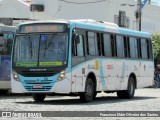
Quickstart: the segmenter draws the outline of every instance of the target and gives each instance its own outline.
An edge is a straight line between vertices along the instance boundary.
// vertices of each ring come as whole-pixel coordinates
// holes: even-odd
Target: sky
[[[156,4],[160,5],[160,0],[153,0]]]

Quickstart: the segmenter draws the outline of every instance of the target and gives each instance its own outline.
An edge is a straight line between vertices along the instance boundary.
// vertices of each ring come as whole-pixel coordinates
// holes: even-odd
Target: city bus
[[[6,93],[10,88],[11,90],[11,54],[13,39],[16,31],[16,27],[4,25],[5,24],[0,24],[0,92],[2,93]]]
[[[43,101],[47,95],[73,95],[80,96],[80,100],[83,102],[91,102],[96,96],[96,94],[102,91],[106,93],[117,92],[118,98],[126,98],[130,99],[134,97],[135,89],[151,86],[153,84],[154,68],[151,39],[151,34],[122,28],[115,24],[102,21],[86,20],[54,20],[52,21],[42,21],[26,22],[19,25],[14,41],[12,59],[12,72],[11,85],[13,93],[31,93],[34,100],[38,102]]]

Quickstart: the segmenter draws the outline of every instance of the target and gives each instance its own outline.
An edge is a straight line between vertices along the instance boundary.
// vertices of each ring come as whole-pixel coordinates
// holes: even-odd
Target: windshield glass
[[[53,33],[49,34],[45,33],[47,34],[32,34],[20,35],[16,37],[14,51],[14,62],[15,66],[28,67],[33,67],[40,66],[38,67],[50,66],[48,67],[57,66],[61,66],[66,64],[67,62],[68,38],[68,34],[64,33]]]

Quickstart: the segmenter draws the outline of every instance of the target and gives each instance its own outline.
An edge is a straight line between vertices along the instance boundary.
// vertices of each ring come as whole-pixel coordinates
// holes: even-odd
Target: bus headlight
[[[19,81],[19,78],[17,72],[13,71],[13,76],[14,80]]]
[[[61,71],[57,79],[57,81],[63,80],[65,77],[66,69],[65,69]]]

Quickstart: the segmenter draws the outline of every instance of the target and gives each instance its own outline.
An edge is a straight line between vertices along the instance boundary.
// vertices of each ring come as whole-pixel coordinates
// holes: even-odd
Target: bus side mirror
[[[80,39],[78,38],[80,38],[78,34],[76,34],[75,39],[75,41],[76,45],[80,43]]]

